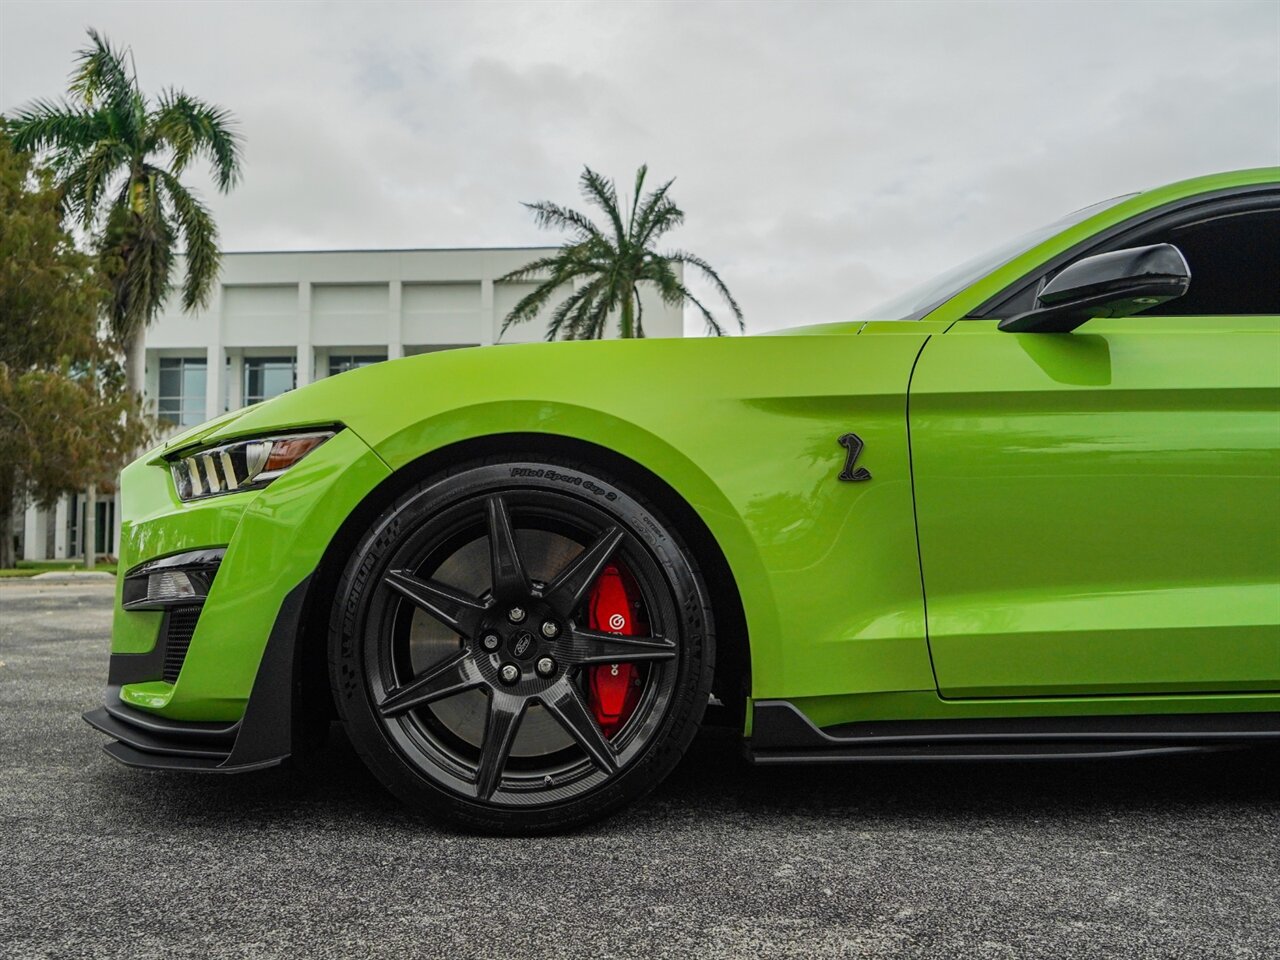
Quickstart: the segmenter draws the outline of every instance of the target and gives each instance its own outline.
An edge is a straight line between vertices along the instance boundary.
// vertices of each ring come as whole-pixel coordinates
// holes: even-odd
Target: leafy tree
[[[208,160],[219,191],[228,192],[240,177],[241,145],[231,113],[179,90],[167,89],[150,101],[140,89],[129,51],[118,49],[91,28],[90,46],[79,51],[69,90],[71,100],[37,100],[17,110],[9,126],[15,149],[46,153],[58,180],[65,211],[95,237],[100,267],[109,287],[107,314],[115,337],[124,347],[129,388],[140,393],[144,329],[154,320],[170,291],[179,239],[185,244],[186,263],[180,298],[186,311],[206,306],[219,269],[218,229],[208,208],[179,179],[193,161]]]
[[[566,339],[599,339],[606,334],[610,316],[618,314],[621,338],[644,337],[640,283],[652,283],[665,303],[673,306],[692,303],[703,316],[709,334],[723,335],[725,330],[708,308],[686,288],[676,267],[682,265],[698,269],[727,303],[741,330],[743,326],[742,312],[721,278],[705,260],[681,249],[659,254],[653,247],[661,237],[684,221],[684,213],[668,195],[673,179],[644,195],[643,190],[647,166],[637,169],[629,210],[622,209],[614,182],[585,166],[579,182],[584,199],[604,213],[607,222],[602,229],[584,213],[546,201],[528,204],[539,227],[569,231],[571,238],[553,255],[540,258],[498,279],[502,283],[541,278],[534,290],[520,300],[503,321],[502,331],[537,316],[561,286],[573,284],[573,292],[552,311],[547,336],[550,341],[563,334]]]
[[[48,506],[63,494],[108,482],[123,460],[148,437],[136,399],[125,388],[115,345],[98,339],[99,319],[107,290],[93,269],[93,259],[78,251],[61,225],[61,195],[48,171],[31,171],[29,157],[14,152],[0,124],[0,567],[13,566],[14,512],[31,499]]]

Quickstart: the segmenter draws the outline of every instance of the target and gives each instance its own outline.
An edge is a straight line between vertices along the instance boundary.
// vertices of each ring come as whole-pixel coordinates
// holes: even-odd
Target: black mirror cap
[[[1069,332],[1092,318],[1129,316],[1184,295],[1189,288],[1191,276],[1189,267],[1181,251],[1175,245],[1164,243],[1115,251],[1084,258],[1066,267],[1041,290],[1034,309],[1003,320],[998,329],[1008,332]]]

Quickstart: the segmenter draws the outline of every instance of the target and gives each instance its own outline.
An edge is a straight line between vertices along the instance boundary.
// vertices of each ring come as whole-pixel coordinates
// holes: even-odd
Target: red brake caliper
[[[606,566],[593,586],[588,602],[589,625],[592,630],[629,636],[639,634],[646,626],[639,622],[641,615],[636,587],[615,563]],[[590,704],[596,719],[606,736],[612,736],[629,718],[639,698],[636,667],[632,662],[599,665],[588,668],[589,694]]]

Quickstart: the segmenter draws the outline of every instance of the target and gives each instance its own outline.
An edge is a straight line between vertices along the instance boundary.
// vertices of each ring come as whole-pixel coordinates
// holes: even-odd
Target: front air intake
[[[181,670],[202,609],[202,604],[171,607],[166,613],[162,634],[164,649],[163,680],[171,684],[176,682]]]

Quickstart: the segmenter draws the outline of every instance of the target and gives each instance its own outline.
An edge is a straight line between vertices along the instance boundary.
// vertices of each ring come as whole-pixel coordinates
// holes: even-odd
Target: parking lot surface
[[[1280,957],[1280,758],[1272,751],[1130,762],[753,769],[741,761],[734,736],[706,731],[675,774],[643,803],[594,828],[564,837],[500,839],[462,835],[415,817],[380,789],[336,730],[317,768],[228,777],[162,774],[123,769],[101,753],[102,738],[79,719],[99,698],[105,681],[111,585],[0,585],[0,957],[592,957]]]

